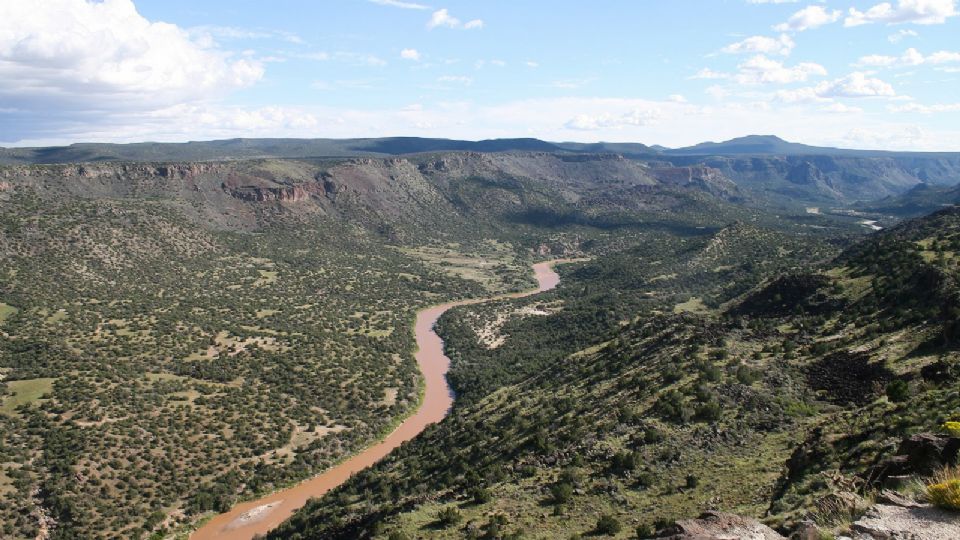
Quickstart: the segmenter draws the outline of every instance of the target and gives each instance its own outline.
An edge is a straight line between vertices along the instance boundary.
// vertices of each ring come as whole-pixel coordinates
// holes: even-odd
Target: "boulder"
[[[886,458],[869,469],[866,475],[867,485],[884,484],[889,478],[913,475],[929,476],[942,467],[949,465],[957,465],[960,452],[960,438],[946,436],[929,433],[920,433],[905,439],[901,442],[894,456]]]
[[[903,440],[900,445],[897,452],[897,456],[907,456],[908,462],[913,473],[924,475],[929,475],[944,465],[943,456],[948,440],[944,437],[929,433],[920,433]]]

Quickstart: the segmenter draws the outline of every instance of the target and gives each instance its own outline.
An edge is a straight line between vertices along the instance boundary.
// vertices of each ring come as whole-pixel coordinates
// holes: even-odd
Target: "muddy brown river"
[[[440,421],[447,415],[453,403],[453,394],[445,378],[451,361],[444,355],[442,339],[434,332],[434,325],[442,314],[453,307],[501,299],[525,297],[554,288],[559,282],[559,276],[553,269],[553,265],[569,261],[557,260],[535,264],[533,268],[538,285],[535,290],[480,299],[465,300],[437,305],[420,311],[417,316],[414,331],[419,350],[415,353],[415,358],[424,378],[425,388],[423,400],[419,408],[385,438],[330,469],[295,486],[270,494],[259,499],[238,504],[229,511],[212,518],[190,536],[191,540],[250,540],[254,535],[265,534],[287,519],[310,498],[320,496],[345,482],[352,475],[374,464],[403,443],[415,437],[429,425]]]

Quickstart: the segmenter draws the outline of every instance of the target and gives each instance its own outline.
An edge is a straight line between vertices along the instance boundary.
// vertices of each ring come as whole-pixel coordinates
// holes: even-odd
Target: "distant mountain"
[[[603,153],[614,153],[622,155],[626,157],[649,157],[657,154],[658,150],[653,147],[638,143],[612,143],[606,142],[590,143],[562,142],[555,145],[565,150],[576,152]]]
[[[121,144],[97,143],[81,143],[58,147],[34,148],[0,148],[0,164],[42,164],[119,161],[205,161],[262,158],[298,158],[376,156],[445,151],[503,152],[508,151],[533,151],[556,152],[565,150],[560,146],[536,139],[529,138],[471,141],[409,137],[389,137],[361,139],[292,139],[288,138],[250,139],[244,138],[208,141],[194,141],[183,143],[156,143],[152,142]]]
[[[910,152],[897,152],[874,150],[860,150],[813,146],[786,141],[774,135],[751,135],[720,142],[705,142],[689,147],[673,149],[664,149],[663,153],[669,155],[698,156],[759,155],[840,155],[854,157],[929,156],[936,155],[950,155],[950,153]]]
[[[902,195],[891,196],[863,205],[862,209],[869,212],[886,214],[905,218],[922,216],[949,206],[957,205],[960,201],[960,186],[937,186],[922,182]]]

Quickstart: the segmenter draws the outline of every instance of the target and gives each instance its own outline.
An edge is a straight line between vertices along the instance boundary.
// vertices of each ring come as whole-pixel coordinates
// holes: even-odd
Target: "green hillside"
[[[466,398],[450,418],[378,466],[362,474],[330,496],[312,503],[270,538],[563,538],[594,534],[603,517],[622,526],[616,537],[632,538],[710,508],[754,516],[786,531],[810,517],[827,533],[844,531],[859,510],[840,507],[829,513],[824,503],[850,490],[871,496],[870,467],[893,454],[904,437],[960,418],[956,344],[957,252],[960,247],[960,212],[951,209],[872,237],[825,264],[807,256],[802,268],[774,277],[726,304],[675,314],[675,296],[655,308],[636,306],[604,340],[585,344],[565,315],[587,323],[589,315],[561,300],[565,290],[594,285],[613,296],[602,308],[619,305],[629,286],[600,278],[603,258],[568,271],[557,295],[523,302],[550,315],[539,316],[540,324],[515,322],[499,349],[523,352],[483,355],[483,370],[460,361]],[[489,316],[460,312],[443,325],[451,350],[474,360],[478,329]],[[555,346],[554,360],[527,368],[539,344],[569,342],[573,347]],[[640,273],[610,273],[656,295],[658,286]],[[725,298],[716,284],[701,283],[700,296]],[[729,254],[756,261],[738,247]],[[635,258],[635,268],[650,264],[644,257]]]

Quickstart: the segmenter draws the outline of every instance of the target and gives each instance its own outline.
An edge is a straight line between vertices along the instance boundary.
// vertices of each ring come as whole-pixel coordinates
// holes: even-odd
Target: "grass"
[[[260,286],[272,284],[276,282],[279,272],[275,271],[271,271],[259,269],[258,272],[261,277],[254,282],[253,286]]]
[[[679,303],[674,306],[674,313],[681,313],[686,312],[703,314],[709,311],[707,307],[699,297],[691,297],[687,302]]]
[[[0,325],[9,317],[17,312],[17,308],[4,303],[0,302]]]
[[[5,396],[0,410],[3,414],[12,415],[16,413],[16,408],[21,405],[31,403],[38,400],[44,395],[52,391],[53,383],[56,379],[52,378],[40,378],[34,379],[11,381],[7,382],[7,396]]]

